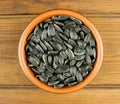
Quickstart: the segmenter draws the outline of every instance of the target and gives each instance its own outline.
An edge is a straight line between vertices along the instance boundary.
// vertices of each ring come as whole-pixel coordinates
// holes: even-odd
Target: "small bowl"
[[[40,88],[50,92],[57,93],[67,93],[75,91],[80,89],[84,87],[93,80],[95,76],[98,72],[100,68],[102,62],[103,56],[103,46],[100,36],[98,32],[91,22],[86,18],[80,14],[74,11],[68,10],[52,10],[45,12],[39,15],[32,20],[25,29],[20,39],[18,51],[19,61],[22,68],[25,74],[28,78],[28,79],[32,81],[32,83],[39,87]],[[97,53],[97,57],[93,68],[89,74],[83,81],[78,84],[74,86],[68,87],[58,88],[58,89],[47,85],[40,81],[35,77],[34,78],[34,74],[27,64],[25,48],[26,42],[27,44],[27,40],[26,40],[28,36],[32,31],[37,24],[44,21],[45,20],[53,16],[57,16],[55,15],[68,15],[76,18],[82,21],[91,31],[96,41]]]

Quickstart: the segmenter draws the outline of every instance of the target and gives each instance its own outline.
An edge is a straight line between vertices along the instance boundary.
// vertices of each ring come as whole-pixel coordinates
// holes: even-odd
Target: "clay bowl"
[[[68,10],[51,10],[46,12],[45,12],[39,15],[32,20],[25,29],[20,39],[18,51],[19,61],[22,68],[25,74],[32,83],[38,87],[47,91],[55,93],[67,93],[75,91],[80,89],[84,87],[92,81],[98,72],[100,68],[102,62],[103,56],[103,46],[100,36],[98,32],[92,23],[86,18],[80,14],[74,11]],[[67,87],[59,88],[59,89],[51,87],[46,84],[43,83],[36,78],[35,79],[34,74],[31,70],[27,64],[26,56],[25,47],[27,41],[26,40],[28,36],[32,31],[37,24],[53,16],[55,16],[56,15],[67,15],[72,16],[76,18],[81,20],[91,31],[96,41],[97,47],[97,56],[94,66],[92,70],[89,74],[83,81],[76,85],[71,87]]]

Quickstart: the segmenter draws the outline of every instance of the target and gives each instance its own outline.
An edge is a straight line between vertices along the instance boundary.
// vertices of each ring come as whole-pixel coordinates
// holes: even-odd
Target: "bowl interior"
[[[103,54],[103,47],[102,42],[100,36],[98,32],[91,22],[83,16],[78,13],[74,12],[75,11],[65,10],[52,10],[41,14],[32,20],[28,25],[24,31],[20,39],[19,45],[19,49],[18,52],[20,64],[25,74],[32,82],[33,83],[40,88],[41,88],[47,91],[57,93],[66,93],[75,91],[87,85],[95,76],[99,70],[102,62]],[[78,84],[74,86],[61,88],[60,89],[56,89],[41,82],[36,78],[35,79],[34,74],[28,66],[27,64],[25,48],[27,42],[26,40],[28,36],[32,31],[36,25],[53,16],[57,16],[55,15],[66,15],[74,17],[82,21],[91,31],[96,41],[97,56],[96,60],[94,64],[94,66],[90,73],[89,74],[83,81]]]

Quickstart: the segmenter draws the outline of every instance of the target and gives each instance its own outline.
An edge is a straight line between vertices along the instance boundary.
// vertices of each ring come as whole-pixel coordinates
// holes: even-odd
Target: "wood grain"
[[[120,89],[86,89],[86,88],[73,93],[65,94],[57,94],[49,93],[39,89],[31,89],[26,88],[28,89],[0,89],[0,99],[1,99],[0,103],[3,104],[56,104],[57,101],[57,104],[89,104],[100,104],[98,103],[105,104],[118,104],[119,101],[120,103]]]
[[[75,10],[81,13],[108,13],[113,14],[120,13],[120,0],[0,0],[0,14],[38,14],[45,11],[52,9],[59,8],[66,9],[70,9]]]
[[[23,31],[27,24],[31,21],[32,17],[26,16],[27,17],[22,16],[22,17],[5,17],[0,19],[0,84],[1,86],[12,85],[21,86],[26,85],[33,85],[25,76],[20,67],[19,64],[18,58],[17,51],[19,40],[20,37]],[[104,58],[103,63],[101,69],[98,74],[95,78],[89,85],[92,86],[111,86],[111,85],[115,86],[119,86],[120,84],[120,61],[119,62],[120,58],[120,36],[119,32],[120,28],[120,18],[116,18],[92,17],[88,17],[99,31],[103,41],[104,49]]]

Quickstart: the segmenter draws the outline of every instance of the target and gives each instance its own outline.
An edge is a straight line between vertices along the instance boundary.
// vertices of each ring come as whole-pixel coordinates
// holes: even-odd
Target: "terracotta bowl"
[[[18,51],[19,61],[22,68],[25,74],[28,78],[28,79],[32,81],[32,83],[39,87],[40,88],[50,92],[57,93],[67,93],[75,91],[80,89],[84,87],[93,80],[95,76],[98,72],[100,68],[102,62],[103,56],[103,47],[102,42],[100,36],[98,32],[91,22],[86,18],[80,14],[74,11],[68,10],[51,10],[46,12],[45,12],[39,15],[32,20],[25,29],[20,39]],[[28,36],[32,31],[37,24],[44,21],[45,20],[51,17],[51,16],[55,16],[56,15],[67,15],[72,16],[81,20],[91,31],[96,41],[97,47],[97,57],[95,62],[94,67],[87,77],[81,82],[78,84],[74,86],[70,87],[66,87],[57,89],[49,86],[48,85],[43,83],[36,78],[35,79],[34,74],[31,70],[27,64],[25,48],[25,46],[27,42],[26,40]]]

